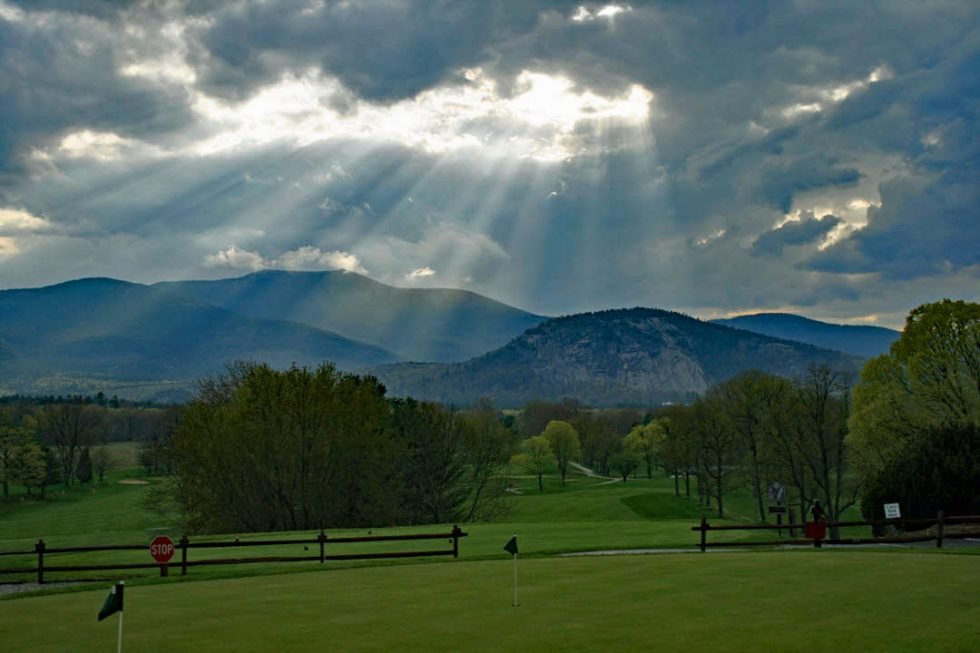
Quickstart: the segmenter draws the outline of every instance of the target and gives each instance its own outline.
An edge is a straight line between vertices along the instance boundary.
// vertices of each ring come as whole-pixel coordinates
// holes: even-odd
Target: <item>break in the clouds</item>
[[[827,319],[898,324],[913,305],[945,296],[977,300],[980,286],[980,137],[980,6],[969,0],[891,0],[838,4],[805,0],[743,3],[595,2],[183,1],[179,2],[0,1],[0,287],[36,286],[95,274],[139,281],[225,276],[263,269],[342,269],[397,285],[465,287],[538,312],[559,313],[623,305],[665,306],[708,316],[756,310],[791,310]]]
[[[332,269],[363,274],[369,273],[362,266],[357,256],[347,252],[337,251],[324,252],[315,247],[305,246],[284,253],[273,259],[267,259],[257,252],[244,250],[233,245],[225,249],[205,257],[205,265],[209,267],[236,270],[256,271],[265,269],[310,270]]]

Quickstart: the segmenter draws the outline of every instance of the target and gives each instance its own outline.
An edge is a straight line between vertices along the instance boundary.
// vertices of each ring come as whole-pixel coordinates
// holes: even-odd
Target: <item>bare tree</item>
[[[50,405],[40,409],[41,440],[52,447],[58,459],[62,474],[62,480],[67,488],[76,478],[76,469],[82,448],[97,441],[105,424],[105,408],[86,404],[80,401],[75,401]]]
[[[850,380],[847,375],[824,366],[811,368],[797,387],[797,396],[802,440],[800,448],[805,463],[816,485],[829,521],[838,522],[843,511],[856,503],[860,488],[859,484],[848,482],[845,453],[845,440],[848,432],[847,423],[850,401]],[[835,538],[839,535],[837,527],[831,527],[831,537]]]

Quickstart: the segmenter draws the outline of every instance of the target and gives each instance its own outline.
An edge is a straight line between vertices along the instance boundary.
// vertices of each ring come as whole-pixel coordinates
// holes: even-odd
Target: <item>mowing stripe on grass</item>
[[[969,556],[808,551],[601,558],[543,558],[521,561],[521,608],[512,608],[511,560],[427,564],[127,587],[126,649],[145,651],[321,651],[553,651],[802,651],[827,650],[896,651],[980,651],[980,606],[975,581],[980,571],[980,558]],[[0,639],[10,651],[111,651],[115,632],[94,619],[106,592],[102,587],[88,592],[8,600],[0,604]]]

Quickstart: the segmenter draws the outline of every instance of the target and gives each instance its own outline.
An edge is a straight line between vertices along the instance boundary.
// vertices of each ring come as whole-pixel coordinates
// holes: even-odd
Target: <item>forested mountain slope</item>
[[[465,360],[497,348],[545,319],[468,291],[447,289],[411,289],[388,286],[357,274],[338,271],[312,272],[290,272],[269,270],[231,279],[159,283],[154,287],[256,318],[286,319],[375,344],[407,360],[444,362]]]
[[[502,406],[515,406],[533,398],[555,400],[571,396],[591,405],[645,405],[689,399],[713,385],[752,368],[792,378],[800,376],[812,365],[825,365],[853,372],[858,369],[859,360],[846,354],[709,323],[676,313],[656,309],[636,308],[574,315],[549,320],[525,333],[498,350],[458,364],[392,364],[371,370],[387,385],[390,393],[465,405],[488,396]]]

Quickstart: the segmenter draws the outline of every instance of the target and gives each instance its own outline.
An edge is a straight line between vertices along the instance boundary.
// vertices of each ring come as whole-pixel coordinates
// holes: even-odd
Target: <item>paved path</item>
[[[607,479],[603,483],[599,483],[599,485],[609,484],[621,481],[621,479],[600,475],[596,473],[590,468],[575,462],[570,461],[569,465],[577,471],[590,478]]]

